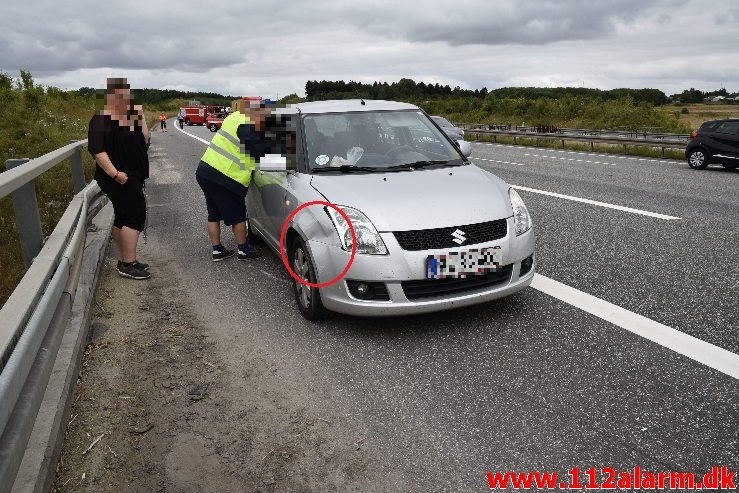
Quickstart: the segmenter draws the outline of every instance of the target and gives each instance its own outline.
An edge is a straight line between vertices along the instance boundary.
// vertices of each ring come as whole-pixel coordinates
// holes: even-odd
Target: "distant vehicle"
[[[432,119],[453,141],[462,140],[464,139],[464,130],[455,126],[450,122],[446,119],[440,116],[431,116]]]
[[[208,129],[212,132],[216,132],[217,130],[221,128],[224,118],[225,120],[226,114],[224,113],[220,113],[218,114],[209,114],[206,118],[206,125]]]
[[[205,125],[208,115],[225,113],[225,107],[221,105],[207,105],[197,104],[195,105],[191,105],[181,108],[181,111],[184,112],[184,121],[185,125]]]
[[[686,149],[686,156],[690,167],[694,169],[703,169],[712,163],[722,164],[727,169],[732,170],[739,167],[739,118],[727,119],[704,122],[699,129],[691,133]]]

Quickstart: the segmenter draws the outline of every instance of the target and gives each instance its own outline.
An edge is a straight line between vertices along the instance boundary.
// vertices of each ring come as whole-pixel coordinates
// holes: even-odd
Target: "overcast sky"
[[[103,87],[106,76],[127,76],[132,86],[212,91],[234,95],[282,96],[293,91],[303,96],[306,80],[394,81],[403,78],[470,88],[515,86],[653,87],[670,94],[690,87],[711,90],[724,86],[730,91],[739,91],[739,0],[428,0],[416,2],[399,0],[250,2],[245,0],[190,1],[186,0],[119,0],[115,2],[84,0],[4,0],[0,12],[0,69],[15,75],[19,69],[29,69],[37,82],[64,88]]]

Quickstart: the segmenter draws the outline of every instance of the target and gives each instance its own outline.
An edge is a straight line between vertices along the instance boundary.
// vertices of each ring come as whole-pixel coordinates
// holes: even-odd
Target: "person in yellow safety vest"
[[[212,260],[218,262],[237,255],[238,260],[246,260],[259,257],[263,253],[247,243],[246,206],[245,200],[253,172],[256,168],[256,160],[269,152],[269,144],[263,137],[264,121],[270,111],[266,106],[255,102],[255,106],[246,108],[247,115],[237,110],[225,118],[219,131],[215,134],[201,159],[196,171],[196,179],[205,196],[208,218],[208,233],[212,246]],[[220,221],[231,227],[238,246],[236,250],[227,249],[221,244],[220,229]]]

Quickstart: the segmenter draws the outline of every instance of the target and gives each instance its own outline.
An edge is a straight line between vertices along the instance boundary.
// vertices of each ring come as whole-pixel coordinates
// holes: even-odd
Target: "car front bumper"
[[[448,249],[413,251],[402,250],[393,233],[380,233],[389,251],[388,255],[357,255],[345,277],[332,285],[321,289],[321,297],[325,307],[336,312],[360,316],[383,316],[404,315],[439,311],[481,303],[508,296],[527,287],[532,281],[536,265],[536,258],[529,272],[521,276],[521,261],[534,254],[534,233],[532,229],[517,238],[513,232],[513,218],[508,218],[508,235],[501,239],[485,243]],[[429,255],[496,246],[501,247],[502,265],[512,267],[510,275],[493,285],[450,294],[414,299],[408,299],[402,285],[403,281],[426,280],[426,260]],[[314,241],[307,241],[319,282],[327,282],[339,275],[349,261],[351,254],[336,246]],[[389,301],[362,300],[352,296],[345,280],[384,282],[389,296]]]

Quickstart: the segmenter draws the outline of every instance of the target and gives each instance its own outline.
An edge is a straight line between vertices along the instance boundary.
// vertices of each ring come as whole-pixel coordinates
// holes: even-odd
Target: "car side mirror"
[[[257,164],[257,168],[261,171],[270,172],[283,172],[287,170],[287,159],[285,156],[277,154],[267,154],[261,158]]]
[[[471,144],[467,141],[463,140],[457,140],[457,143],[459,148],[465,157],[469,157],[470,156],[472,152],[472,148]]]

